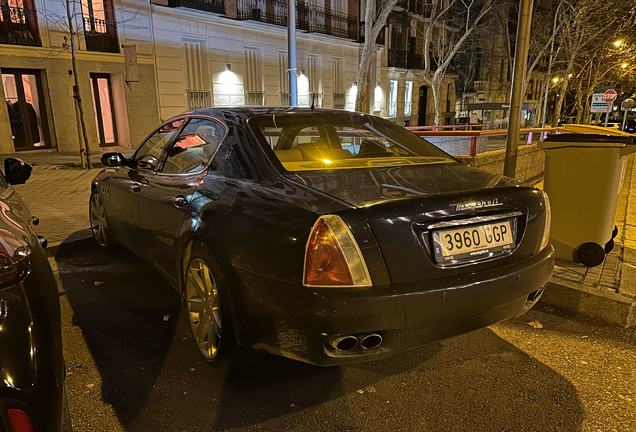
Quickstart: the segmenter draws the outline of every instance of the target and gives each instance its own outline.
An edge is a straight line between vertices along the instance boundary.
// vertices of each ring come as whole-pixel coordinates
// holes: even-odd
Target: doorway
[[[48,133],[46,116],[40,71],[30,70],[2,69],[1,74],[4,87],[4,95],[6,100],[15,151],[31,150],[51,147]]]
[[[112,94],[111,78],[109,74],[90,74],[92,95],[97,129],[97,136],[100,147],[117,146],[117,138],[115,117]]]
[[[424,85],[419,88],[418,116],[418,126],[425,126],[426,124],[427,105],[428,97],[428,87]]]

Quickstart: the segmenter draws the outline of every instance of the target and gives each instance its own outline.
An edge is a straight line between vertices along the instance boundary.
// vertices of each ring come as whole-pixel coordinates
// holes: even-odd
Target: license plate
[[[441,230],[433,232],[435,258],[438,263],[454,263],[466,261],[478,260],[509,252],[514,246],[514,235],[510,219],[477,225],[470,225]]]

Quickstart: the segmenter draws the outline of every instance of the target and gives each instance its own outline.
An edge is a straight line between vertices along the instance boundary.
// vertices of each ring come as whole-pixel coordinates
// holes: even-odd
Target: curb
[[[636,327],[636,299],[618,294],[609,292],[604,292],[598,289],[587,288],[578,284],[568,283],[564,281],[549,282],[541,298],[541,302],[580,313],[589,316],[597,318],[610,323],[617,324],[625,328]]]

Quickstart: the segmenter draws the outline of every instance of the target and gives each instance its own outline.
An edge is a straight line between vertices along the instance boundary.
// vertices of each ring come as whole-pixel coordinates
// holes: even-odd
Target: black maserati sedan
[[[61,320],[58,291],[54,275],[34,226],[39,222],[31,214],[26,204],[12,185],[23,184],[31,175],[32,167],[19,159],[9,158],[4,160],[4,174],[0,173],[0,408],[0,432],[35,432],[39,431],[70,432],[71,426],[64,387],[64,365],[62,351]]]
[[[318,365],[337,365],[384,358],[523,314],[537,302],[554,269],[553,249],[549,243],[550,207],[546,194],[516,180],[469,167],[401,127],[375,116],[338,110],[268,107],[199,109],[173,117],[158,127],[127,157],[119,153],[107,153],[101,158],[106,168],[94,178],[89,206],[93,236],[102,247],[120,242],[148,261],[181,293],[195,342],[206,361],[222,362],[247,360],[263,351]]]

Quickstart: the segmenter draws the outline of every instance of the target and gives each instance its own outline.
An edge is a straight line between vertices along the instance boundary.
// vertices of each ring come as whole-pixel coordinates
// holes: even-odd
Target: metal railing
[[[35,9],[12,7],[7,4],[0,5],[0,44],[24,45],[29,46],[41,46],[37,18],[37,13]]]
[[[406,116],[410,116],[412,113],[412,102],[405,102],[404,109],[404,115]]]
[[[330,10],[318,6],[303,4],[296,4],[296,27],[301,30],[357,40],[358,36],[358,17]],[[237,18],[241,20],[252,20],[282,26],[287,26],[287,1],[281,0],[238,0]],[[173,1],[200,1],[198,0],[169,0]]]
[[[88,18],[84,18],[84,33],[87,51],[109,52],[116,53],[120,52],[117,33],[117,22],[110,20],[103,20],[90,17]]]
[[[334,93],[333,96],[333,107],[336,109],[344,109],[346,100],[346,96],[345,93]]]
[[[486,81],[474,81],[474,90],[477,91],[484,91],[485,87]]]
[[[225,9],[224,0],[168,0],[168,7],[184,7],[203,11],[221,14],[225,14]]]
[[[307,31],[314,32],[356,40],[358,23],[357,17],[334,11],[318,6],[305,6],[307,15]],[[301,9],[298,5],[299,17]]]
[[[211,107],[211,94],[210,90],[195,90],[187,89],[186,92],[187,105],[189,110]]]
[[[389,102],[388,107],[388,116],[391,117],[396,117],[397,115],[397,102]]]
[[[313,104],[315,108],[321,108],[322,106],[322,93],[318,92],[313,92],[309,94],[309,105],[311,106],[313,102]]]
[[[407,68],[407,51],[403,50],[389,49],[388,52],[388,67]]]
[[[260,91],[262,92],[246,92],[245,95],[245,99],[246,105],[247,105],[254,106],[252,105],[260,106],[264,105],[264,92]]]
[[[291,94],[289,93],[281,92],[280,94],[280,98],[281,106],[290,106],[291,104]]]
[[[424,61],[424,56],[420,54],[416,54],[411,52],[409,52],[407,56],[407,68],[410,69],[424,70],[425,66]]]
[[[385,45],[386,26],[380,30],[380,31],[376,39],[375,44],[380,45]],[[359,31],[358,42],[363,43],[364,43],[365,39],[365,27],[364,29],[365,23],[360,21],[359,26]]]

